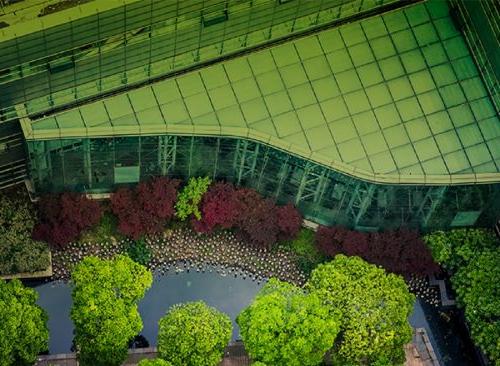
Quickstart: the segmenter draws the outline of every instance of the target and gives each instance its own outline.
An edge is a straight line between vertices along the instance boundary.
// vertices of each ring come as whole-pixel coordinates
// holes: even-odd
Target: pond
[[[148,341],[151,346],[156,345],[158,329],[158,321],[172,305],[192,301],[201,300],[227,314],[233,320],[233,340],[239,339],[239,331],[234,319],[253,299],[263,284],[240,276],[218,274],[215,267],[204,273],[195,270],[185,271],[175,274],[174,270],[165,275],[155,275],[152,287],[147,292],[139,304],[139,311],[143,321],[144,327],[141,333]],[[73,335],[73,325],[70,318],[71,298],[71,288],[69,284],[60,282],[48,282],[34,287],[39,294],[38,304],[47,311],[49,318],[48,324],[50,337],[49,342],[49,350],[51,354],[70,352]]]
[[[227,314],[233,321],[233,340],[239,339],[239,330],[234,320],[241,310],[251,302],[263,284],[244,277],[218,273],[217,268],[213,267],[205,272],[198,272],[194,270],[178,272],[171,270],[165,275],[155,275],[152,287],[147,292],[139,305],[139,311],[143,321],[144,327],[141,333],[147,340],[151,346],[156,345],[158,329],[158,321],[172,305],[192,301],[201,300]],[[49,348],[50,354],[70,352],[73,336],[73,325],[70,318],[71,296],[71,288],[69,284],[60,282],[50,282],[34,286],[39,294],[38,304],[48,312],[49,318],[48,324],[50,335]],[[470,349],[466,352],[456,344],[462,336],[450,344],[450,333],[453,331],[448,324],[441,324],[437,315],[440,311],[420,301],[416,301],[413,312],[409,320],[413,327],[425,328],[438,358],[443,365],[464,366],[471,364]]]

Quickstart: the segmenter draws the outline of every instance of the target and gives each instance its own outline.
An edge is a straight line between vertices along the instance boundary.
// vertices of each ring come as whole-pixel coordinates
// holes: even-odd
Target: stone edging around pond
[[[6,280],[15,279],[32,279],[45,278],[53,276],[53,272],[52,257],[50,249],[48,253],[49,259],[49,265],[47,269],[42,271],[30,272],[26,272],[4,275],[0,275],[0,279]]]
[[[247,355],[242,342],[240,341],[230,342],[224,351],[224,357],[220,365],[220,366],[229,365],[238,365],[243,366],[250,365],[250,360]],[[39,356],[34,366],[50,366],[54,364],[68,366],[78,366],[76,353],[64,353],[66,354],[44,355]],[[158,357],[158,352],[157,347],[149,347],[145,348],[128,349],[128,358],[122,366],[135,366],[141,359],[152,359]]]
[[[200,235],[189,229],[173,229],[165,231],[163,235],[145,238],[145,244],[151,250],[152,258],[147,267],[158,274],[165,274],[171,270],[178,271],[193,269],[203,272],[207,266],[215,266],[220,270],[221,274],[248,277],[257,281],[262,281],[268,278],[273,277],[299,285],[304,285],[307,276],[296,266],[296,259],[294,254],[282,248],[269,250],[256,247],[243,242],[231,232],[219,232],[209,235]],[[98,243],[71,243],[63,250],[53,251],[53,275],[49,280],[69,280],[72,267],[86,256],[93,255],[103,258],[111,258],[118,253],[125,253],[127,247],[132,241],[128,239],[117,241]]]

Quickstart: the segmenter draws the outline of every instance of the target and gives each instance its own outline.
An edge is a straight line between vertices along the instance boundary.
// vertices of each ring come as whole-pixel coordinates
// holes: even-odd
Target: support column
[[[88,188],[91,189],[93,185],[92,174],[91,154],[90,153],[90,139],[86,138],[82,138],[82,143],[84,158],[84,170],[86,174],[88,183]]]
[[[447,186],[433,186],[428,188],[427,192],[424,197],[420,205],[416,215],[420,218],[421,225],[424,227],[428,226],[429,221],[431,217],[441,202],[444,195],[447,189]]]
[[[175,166],[176,155],[177,141],[177,136],[158,136],[158,164],[160,168],[162,176],[166,176],[171,169]]]
[[[235,172],[236,181],[236,185],[240,185],[242,180],[246,177],[250,177],[254,176],[260,146],[258,143],[250,142],[246,140],[238,140],[236,148],[234,161],[233,164],[233,168]]]
[[[376,185],[363,182],[358,182],[352,195],[348,206],[347,210],[351,217],[353,221],[353,225],[357,226],[366,213],[372,202],[373,196],[376,189]]]
[[[311,163],[307,163],[305,167],[304,172],[301,179],[295,199],[295,205],[298,205],[300,201],[307,200],[317,203],[321,196],[324,189],[325,183],[326,185],[325,169],[319,167],[315,164]]]

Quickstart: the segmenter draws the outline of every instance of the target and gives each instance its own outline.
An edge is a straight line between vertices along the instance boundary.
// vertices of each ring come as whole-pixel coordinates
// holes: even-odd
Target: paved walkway
[[[404,366],[439,366],[439,363],[433,361],[430,357],[430,352],[422,347],[425,343],[425,339],[422,343],[419,339],[422,335],[418,328],[415,334],[416,344],[412,343],[405,346],[406,361]],[[250,361],[241,342],[235,342],[228,346],[225,351],[225,357],[219,366],[250,366]],[[62,354],[58,355],[42,356],[34,366],[78,366],[75,356],[75,354]],[[157,350],[154,346],[149,348],[137,349],[129,351],[129,357],[123,366],[136,366],[139,361],[145,358],[155,358],[157,355]]]

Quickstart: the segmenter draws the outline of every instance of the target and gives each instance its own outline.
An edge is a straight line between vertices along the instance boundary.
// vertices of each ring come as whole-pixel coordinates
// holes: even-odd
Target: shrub
[[[102,215],[102,211],[99,202],[89,199],[84,195],[78,193],[68,192],[60,194],[43,196],[39,202],[39,220],[33,231],[33,238],[37,240],[43,240],[58,248],[62,248],[67,244],[77,239],[84,230],[90,228],[98,223]]]
[[[36,211],[25,192],[8,191],[0,195],[0,275],[11,274],[21,272],[33,272],[47,269],[49,265],[49,250],[45,243],[34,241],[31,237],[36,218]]]
[[[147,266],[151,260],[152,254],[150,248],[146,244],[144,238],[139,239],[130,243],[127,248],[127,255],[135,262],[144,266]]]
[[[176,217],[183,221],[193,215],[196,220],[201,220],[201,214],[198,207],[211,182],[210,178],[207,177],[203,178],[200,177],[196,178],[193,177],[189,179],[188,183],[182,190],[178,196],[176,206],[175,204],[176,213]]]
[[[440,268],[434,261],[430,252],[417,231],[404,229],[375,233],[367,233],[352,231],[342,227],[320,227],[316,233],[315,239],[318,249],[325,255],[332,257],[338,254],[345,254],[351,256],[359,256],[369,262],[383,267],[388,271],[399,274],[406,275],[414,274],[419,275],[425,275],[438,272]]]
[[[111,238],[119,235],[117,232],[117,219],[110,211],[108,207],[103,208],[103,214],[98,224],[87,230],[83,232],[80,236],[80,242],[85,242],[98,243],[109,242]]]
[[[314,243],[314,231],[309,229],[303,228],[293,240],[286,241],[281,243],[287,248],[295,254],[297,264],[301,271],[307,274],[309,274],[317,265],[325,260],[324,255],[319,252]]]
[[[25,288],[19,280],[13,280],[7,283],[0,279],[0,334],[3,338],[0,342],[0,366],[8,366],[15,365],[24,366],[33,365],[36,361],[38,354],[48,349],[48,341],[49,335],[47,325],[48,318],[44,310],[36,304],[38,296],[35,290],[29,288]]]
[[[230,229],[235,225],[239,211],[239,203],[235,194],[236,191],[234,187],[231,183],[217,182],[209,187],[207,191],[204,195],[201,204],[201,219],[192,219],[192,227],[197,231],[207,233],[212,232],[215,228]]]
[[[198,302],[174,305],[159,322],[158,345],[158,351],[161,357],[176,366],[190,365],[195,366],[217,366],[222,359],[224,350],[230,339],[232,331],[232,325],[228,316],[198,300]]]
[[[334,356],[341,364],[371,364],[375,363],[402,364],[405,358],[404,345],[412,340],[412,328],[408,322],[408,318],[412,311],[415,298],[409,291],[403,279],[399,276],[392,274],[386,274],[384,270],[368,263],[356,256],[350,257],[343,255],[337,255],[333,261],[318,266],[312,273],[306,287],[312,294],[316,294],[331,311],[340,312],[340,328],[341,340],[335,343]]]
[[[137,240],[142,236],[148,234],[154,234],[162,231],[164,227],[172,218],[174,214],[174,205],[176,198],[179,181],[163,177],[159,177],[147,182],[142,182],[137,185],[134,190],[127,188],[121,188],[111,195],[110,203],[112,212],[118,217],[118,230],[123,234]]]

